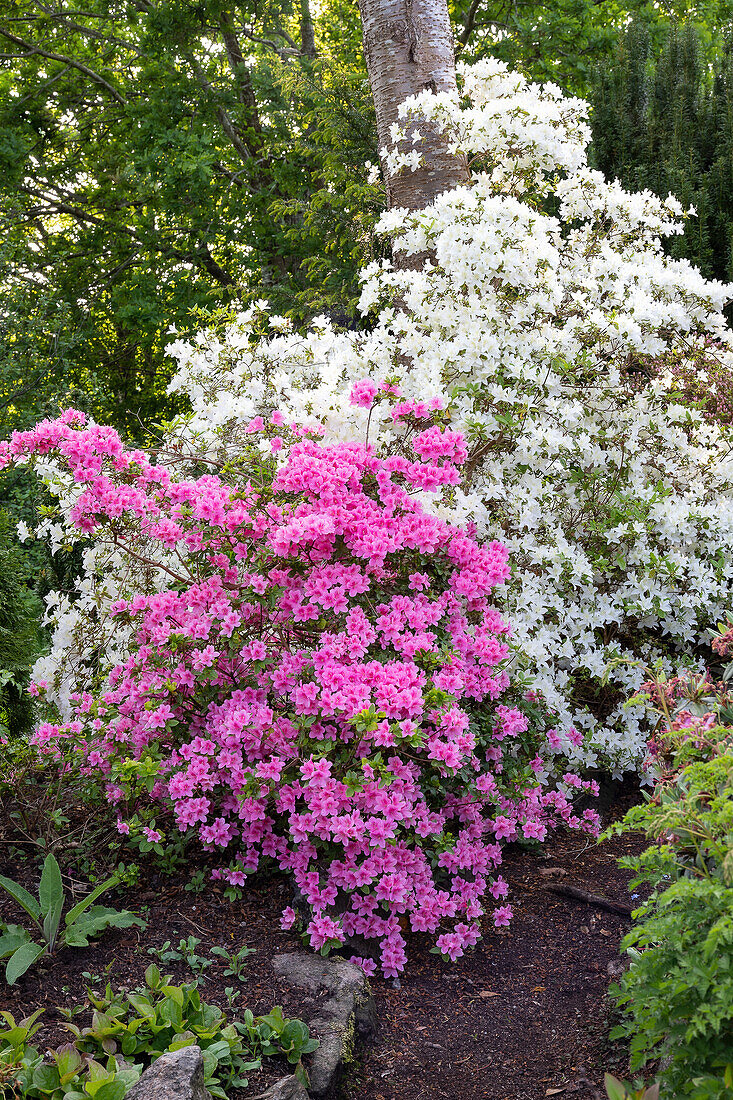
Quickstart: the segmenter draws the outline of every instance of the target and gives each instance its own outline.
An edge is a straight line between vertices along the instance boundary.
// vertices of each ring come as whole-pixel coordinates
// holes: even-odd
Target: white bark
[[[456,91],[454,44],[445,0],[360,0],[365,55],[376,109],[380,150],[391,145],[390,128],[398,119],[398,107],[405,99],[428,88],[434,91]],[[416,171],[404,170],[394,177],[386,177],[388,206],[418,209],[429,204],[443,191],[468,182],[468,171],[465,159],[449,152],[445,138],[432,127],[422,123],[419,128],[423,138],[417,147],[422,154],[424,163]]]

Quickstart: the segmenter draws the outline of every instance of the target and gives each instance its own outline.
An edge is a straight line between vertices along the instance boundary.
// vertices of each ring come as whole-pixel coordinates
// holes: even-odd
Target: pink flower
[[[349,395],[349,399],[352,405],[366,408],[370,408],[378,391],[378,387],[370,379],[364,379],[353,384]]]
[[[71,713],[40,724],[32,739],[39,752],[73,762],[119,806],[148,801],[207,849],[222,853],[214,878],[237,887],[267,859],[293,878],[312,909],[306,934],[317,950],[358,934],[379,943],[381,972],[396,977],[408,961],[402,926],[428,933],[448,959],[457,959],[476,942],[487,899],[504,900],[508,885],[493,874],[502,862],[502,844],[520,835],[541,840],[559,821],[590,832],[598,828],[594,811],[574,814],[571,796],[593,786],[567,770],[562,790],[515,777],[550,772],[545,758],[563,747],[555,730],[541,753],[521,711],[505,699],[508,625],[492,604],[494,588],[509,576],[508,551],[498,542],[480,545],[472,528],[459,529],[422,506],[421,493],[459,484],[466,448],[461,435],[433,422],[440,399],[394,401],[395,387],[363,379],[351,388],[351,402],[368,410],[378,398],[390,402],[400,446],[383,456],[360,442],[326,445],[318,435],[272,412],[272,449],[282,451],[277,470],[250,482],[246,462],[199,475],[169,456],[160,467],[141,451],[128,451],[115,431],[68,412],[0,445],[0,465],[51,457],[77,487],[68,519],[82,533],[118,536],[126,589],[117,592],[110,573],[109,615],[101,604],[99,625],[119,640],[117,664],[101,667],[99,691],[80,681],[70,701]],[[125,556],[127,544],[177,572],[170,582]],[[472,718],[480,706],[496,732],[489,745]],[[508,923],[512,909],[504,904],[493,913],[497,927]],[[245,432],[271,434],[262,417],[254,417]],[[156,845],[162,832],[145,824],[140,835]],[[295,909],[284,909],[282,928],[296,923]],[[353,957],[370,974],[375,962]],[[124,836],[132,827],[120,818],[117,827]]]
[[[306,930],[311,946],[318,950],[333,940],[343,943],[345,939],[345,935],[341,926],[338,922],[327,916],[320,916],[311,920]]]
[[[353,965],[357,966],[364,972],[367,977],[372,977],[375,973],[377,968],[376,963],[373,959],[365,958],[358,956],[351,956],[348,961]]]

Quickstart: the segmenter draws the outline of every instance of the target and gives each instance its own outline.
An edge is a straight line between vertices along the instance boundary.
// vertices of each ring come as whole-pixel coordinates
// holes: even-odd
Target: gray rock
[[[346,1063],[353,1061],[356,1042],[372,1033],[376,1022],[376,1009],[367,978],[359,968],[339,958],[326,958],[298,953],[279,955],[272,963],[276,973],[293,985],[315,993],[325,987],[329,994],[317,1017],[308,1021],[310,1029],[320,1039],[320,1045],[312,1055],[309,1092],[316,1097],[325,1094]]]
[[[295,1075],[289,1075],[281,1079],[252,1100],[309,1100],[309,1094],[305,1088]]]
[[[204,1085],[204,1074],[202,1052],[198,1046],[188,1046],[177,1051],[163,1054],[158,1060],[143,1073],[139,1080],[127,1093],[126,1100],[212,1100],[211,1095]]]

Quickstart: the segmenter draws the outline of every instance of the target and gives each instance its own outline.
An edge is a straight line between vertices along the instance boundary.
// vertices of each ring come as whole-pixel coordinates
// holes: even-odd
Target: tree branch
[[[243,160],[247,160],[252,154],[243,142],[226,110],[219,104],[215,109],[220,122],[231,143]],[[216,101],[217,96],[214,89],[208,80],[200,64],[196,58],[189,54],[187,58],[203,89]]]
[[[475,21],[478,10],[481,4],[482,0],[471,0],[471,2],[464,23],[463,29],[458,39],[459,45],[461,48],[466,46],[475,26]]]
[[[282,61],[291,57],[300,56],[300,50],[295,46],[288,48],[281,47],[271,40],[260,37],[243,27],[243,32],[248,40],[256,44],[264,45],[272,49]],[[289,38],[282,32],[275,33],[281,33],[284,38]]]
[[[248,109],[250,127],[258,136],[257,147],[248,141],[247,145],[251,155],[255,156],[261,149],[262,129],[258,106],[248,67],[245,61],[239,40],[228,12],[222,12],[220,19],[220,26],[229,64],[236,81],[239,101]]]
[[[204,243],[193,254],[194,261],[206,271],[223,286],[235,286],[237,281],[216,262],[209,251],[208,244]]]
[[[111,233],[122,233],[143,249],[187,263],[204,270],[222,286],[236,286],[236,280],[218,264],[209,251],[208,243],[205,241],[190,251],[183,251],[163,242],[157,243],[144,240],[128,226],[117,224],[111,226],[102,218],[78,207],[37,190],[26,185],[22,185],[19,190],[46,203],[47,209],[40,207],[28,211],[27,216],[48,213],[48,208],[60,213],[66,213],[81,223],[87,222],[101,227]]]
[[[126,104],[124,97],[106,80],[98,73],[75,59],[46,50],[15,35],[0,26],[0,34],[9,41],[28,50],[31,55],[38,55],[61,63],[78,70],[86,75],[96,83],[106,88],[117,102],[122,105]]]

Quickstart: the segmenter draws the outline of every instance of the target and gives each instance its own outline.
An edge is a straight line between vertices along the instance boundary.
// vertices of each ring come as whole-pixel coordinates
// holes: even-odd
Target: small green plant
[[[7,982],[12,985],[42,956],[53,953],[57,946],[78,947],[88,946],[90,938],[99,934],[108,927],[126,928],[136,924],[144,929],[146,923],[127,910],[120,911],[92,904],[104,893],[118,883],[115,875],[99,885],[67,912],[62,928],[61,920],[66,898],[58,862],[50,853],[44,861],[37,900],[21,885],[1,875],[0,885],[32,919],[40,936],[41,943],[34,940],[26,929],[16,924],[0,924],[0,959],[8,958],[5,973]]]
[[[126,864],[120,861],[116,868],[115,873],[120,884],[129,887],[133,887],[138,885],[140,878],[140,866],[135,863]]]
[[[608,833],[643,832],[652,844],[640,855],[619,861],[634,872],[631,890],[644,882],[652,893],[634,914],[634,925],[621,944],[631,961],[628,971],[610,992],[622,1014],[610,1037],[629,1039],[631,1072],[658,1058],[666,1060],[658,1075],[662,1094],[680,1100],[730,1100],[733,1096],[733,824],[733,728],[727,715],[731,697],[725,686],[700,677],[666,679],[658,674],[642,688],[660,719],[649,748],[660,778],[653,792]]]
[[[113,958],[104,968],[104,974],[98,974],[91,971],[83,971],[82,976],[88,984],[87,988],[94,988],[103,987],[109,981],[110,973],[117,961]]]
[[[246,1087],[247,1081],[243,1074],[261,1064],[257,1057],[251,1057],[236,1026],[228,1023],[219,1008],[201,1002],[197,984],[175,986],[170,976],[162,976],[157,966],[151,964],[145,972],[145,989],[131,993],[113,992],[109,984],[100,998],[90,991],[88,998],[93,1009],[91,1025],[83,1028],[72,1022],[68,1011],[66,1027],[74,1039],[74,1045],[79,1051],[95,1055],[100,1051],[113,1056],[122,1055],[127,1061],[148,1063],[165,1052],[196,1043],[202,1049],[206,1087],[212,1094],[224,1100],[227,1089]]]
[[[219,946],[215,946],[210,949],[210,954],[221,958],[226,964],[223,975],[236,977],[240,981],[245,981],[244,971],[248,957],[256,950],[245,945],[237,951],[228,951],[225,947]]]
[[[38,1019],[44,1010],[40,1009],[17,1023],[10,1012],[0,1012],[0,1016],[7,1026],[0,1029],[0,1095],[15,1096],[38,1100],[120,1100],[140,1075],[143,1066],[118,1066],[113,1058],[105,1056],[106,1066],[82,1053],[72,1044],[65,1044],[48,1053],[48,1060],[44,1059],[30,1041],[40,1026]]]
[[[212,960],[198,954],[197,949],[202,940],[191,934],[187,939],[180,939],[177,949],[171,946],[171,941],[166,941],[160,948],[148,947],[148,954],[158,959],[159,962],[166,964],[172,962],[185,961],[189,968],[202,979],[206,978],[203,972],[213,964]]]
[[[285,1019],[280,1006],[275,1006],[269,1014],[252,1019],[252,1014],[247,1010],[244,1015],[244,1026],[251,1037],[256,1037],[261,1046],[262,1053],[269,1055],[279,1053],[283,1054],[291,1065],[299,1065],[303,1054],[311,1053],[318,1045],[317,1041],[309,1037],[309,1029],[302,1021],[295,1019]]]
[[[648,1087],[642,1081],[629,1084],[618,1079],[607,1072],[604,1077],[605,1089],[609,1100],[659,1100],[659,1084],[655,1083]]]
[[[93,1053],[101,1049],[110,1054],[120,1053],[128,1060],[155,1058],[161,1053],[195,1043],[202,1048],[207,1089],[215,1096],[225,1098],[227,1089],[247,1087],[243,1073],[260,1067],[262,1057],[283,1056],[293,1065],[299,1065],[302,1055],[313,1051],[317,1044],[302,1021],[285,1019],[280,1008],[276,1006],[269,1015],[255,1018],[247,1009],[242,1019],[228,1023],[220,1008],[202,1003],[196,982],[179,986],[173,985],[171,977],[162,975],[153,963],[145,973],[145,990],[133,993],[113,993],[109,984],[101,998],[90,993],[89,1000],[94,1009],[91,1026],[83,1029],[72,1023],[68,1013],[66,1026],[73,1036],[78,1049]]]
[[[194,893],[198,895],[204,892],[207,887],[207,877],[204,871],[200,869],[193,873],[189,882],[184,887],[185,891]]]

